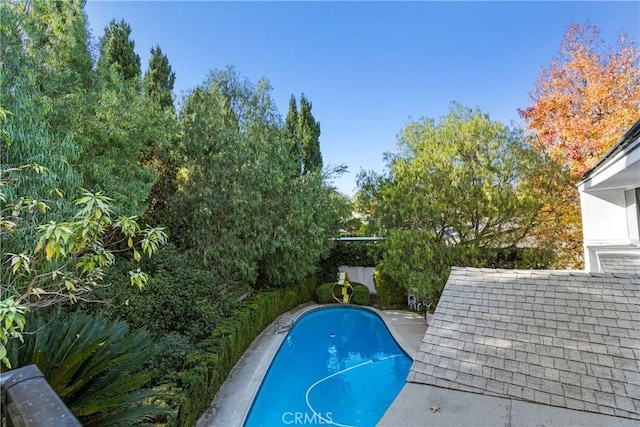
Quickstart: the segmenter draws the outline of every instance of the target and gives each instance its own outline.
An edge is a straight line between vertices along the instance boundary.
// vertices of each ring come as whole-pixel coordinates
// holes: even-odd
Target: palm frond
[[[108,322],[99,316],[91,316],[77,312],[73,314],[62,313],[59,309],[48,313],[39,309],[30,315],[27,323],[29,330],[25,335],[24,343],[14,340],[7,345],[8,355],[14,368],[36,363],[52,387],[83,425],[90,426],[129,426],[148,422],[157,416],[166,414],[167,410],[154,403],[161,395],[158,391],[143,388],[155,374],[141,369],[156,354],[156,347],[148,332],[142,329],[130,331],[126,322],[120,321]]]

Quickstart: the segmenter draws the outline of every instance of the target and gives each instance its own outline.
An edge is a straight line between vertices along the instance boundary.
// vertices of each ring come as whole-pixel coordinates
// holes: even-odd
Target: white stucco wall
[[[624,191],[616,189],[610,190],[602,190],[591,193],[581,192],[581,203],[584,243],[588,245],[592,243],[598,243],[602,244],[628,241],[627,209],[625,204]]]
[[[356,266],[339,266],[339,273],[347,273],[351,282],[355,282],[364,284],[369,289],[370,293],[375,294],[376,292],[374,281],[373,279],[374,267]]]

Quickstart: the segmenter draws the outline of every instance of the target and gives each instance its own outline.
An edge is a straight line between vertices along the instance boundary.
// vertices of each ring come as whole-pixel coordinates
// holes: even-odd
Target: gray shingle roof
[[[454,267],[449,278],[432,321],[408,377],[408,381],[562,407],[630,418],[640,419],[640,276],[620,274],[600,274],[575,271],[497,270]]]
[[[610,254],[602,253],[599,256],[600,263],[603,271],[609,273],[623,273],[640,275],[640,255],[624,254],[618,254],[614,253]]]

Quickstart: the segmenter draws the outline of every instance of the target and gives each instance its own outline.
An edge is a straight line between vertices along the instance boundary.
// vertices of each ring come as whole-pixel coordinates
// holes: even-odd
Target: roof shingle
[[[640,275],[640,255],[611,253],[612,254],[602,253],[599,256],[600,263],[603,271],[611,273],[624,273]]]
[[[408,381],[485,394],[525,400],[550,405],[636,419],[640,419],[640,276],[625,274],[600,274],[575,271],[503,270],[464,268],[454,267],[408,378]]]

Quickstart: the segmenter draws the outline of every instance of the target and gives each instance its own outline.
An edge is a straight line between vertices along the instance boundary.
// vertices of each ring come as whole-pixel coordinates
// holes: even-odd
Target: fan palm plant
[[[99,316],[90,316],[79,312],[68,314],[58,311],[43,314],[41,310],[36,310],[27,321],[29,329],[24,335],[24,343],[12,339],[7,347],[9,360],[14,368],[36,363],[51,386],[84,426],[125,426],[143,423],[166,412],[162,407],[148,403],[159,395],[154,390],[142,388],[154,375],[143,369],[143,364],[155,355],[156,347],[145,329],[130,330],[125,321],[108,322]]]

